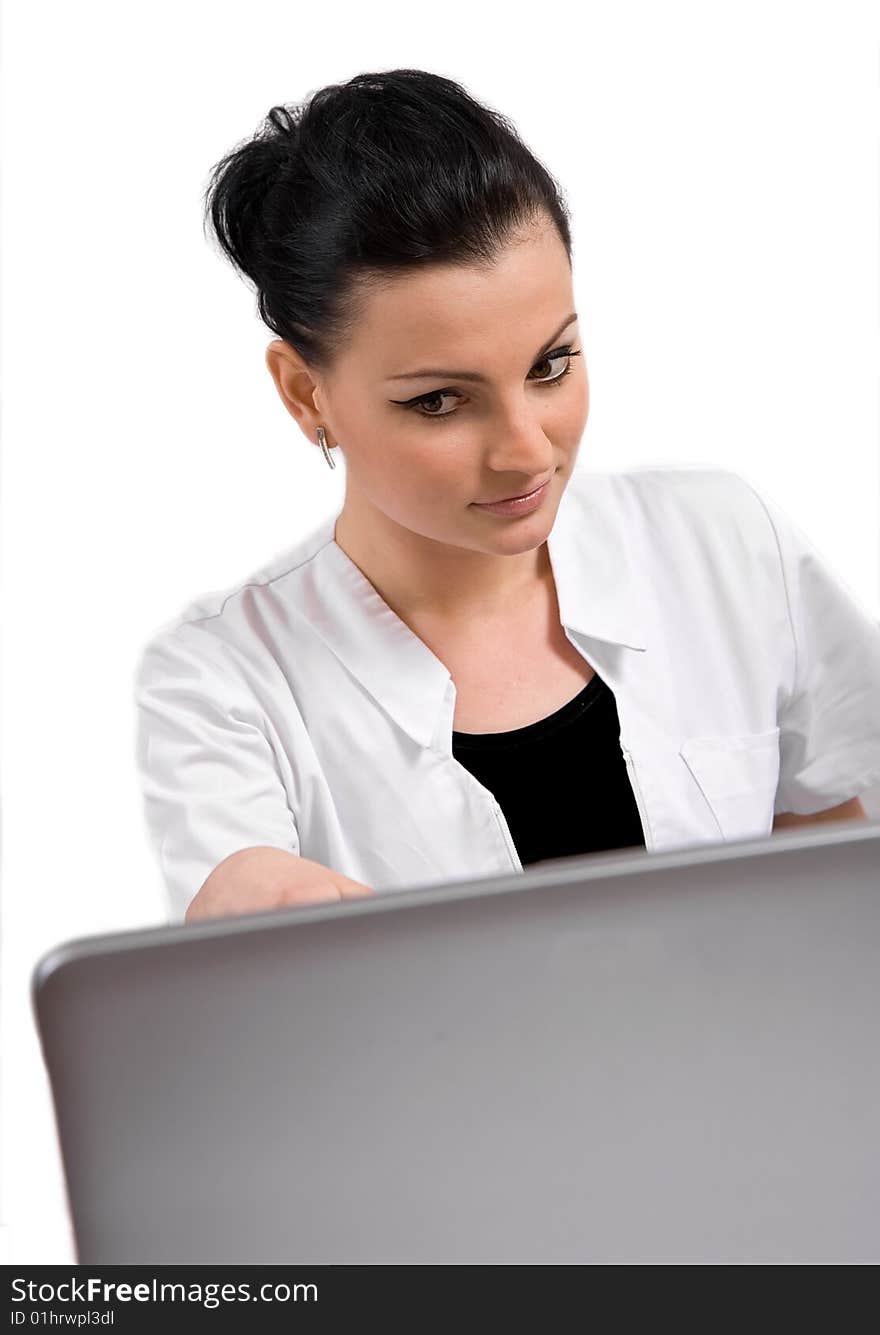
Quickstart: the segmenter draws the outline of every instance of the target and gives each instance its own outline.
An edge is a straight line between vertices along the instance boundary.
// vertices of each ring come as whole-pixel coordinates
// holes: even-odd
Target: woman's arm
[[[285,907],[357,897],[373,893],[372,889],[314,861],[274,847],[254,846],[238,850],[225,858],[210,874],[186,910],[185,921],[191,922],[206,918],[252,913]]]
[[[837,806],[807,815],[800,815],[788,812],[779,813],[774,817],[773,826],[774,831],[778,829],[836,820],[867,819],[867,815],[858,796],[847,801]]]

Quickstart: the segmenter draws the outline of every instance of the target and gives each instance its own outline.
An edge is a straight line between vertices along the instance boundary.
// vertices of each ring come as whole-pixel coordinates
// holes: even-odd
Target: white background
[[[880,452],[878,448],[878,229],[880,18],[875,3],[761,1],[526,5],[374,3],[363,7],[155,0],[150,6],[17,0],[4,6],[2,56],[2,597],[3,1220],[9,1262],[63,1262],[72,1259],[52,1114],[30,1011],[29,976],[39,955],[64,939],[161,921],[165,912],[157,868],[146,842],[134,765],[132,670],[143,642],[197,594],[231,585],[341,505],[344,471],[330,472],[281,405],[262,358],[272,334],[257,321],[253,295],[202,236],[201,195],[213,162],[256,130],[270,108],[366,70],[417,65],[452,77],[508,117],[561,183],[573,212],[575,291],[591,386],[591,409],[578,466],[610,469],[659,463],[709,463],[736,469],[775,498],[806,531],[874,618],[880,615]]]

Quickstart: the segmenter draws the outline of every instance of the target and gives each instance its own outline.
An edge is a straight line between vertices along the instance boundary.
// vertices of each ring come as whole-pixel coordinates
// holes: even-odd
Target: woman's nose
[[[489,426],[486,459],[488,465],[494,472],[525,475],[531,478],[544,474],[553,462],[554,449],[545,432],[541,416],[534,405],[520,403],[499,411]]]

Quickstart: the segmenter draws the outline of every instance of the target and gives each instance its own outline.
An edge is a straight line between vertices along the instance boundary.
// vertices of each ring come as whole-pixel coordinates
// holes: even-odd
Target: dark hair
[[[205,225],[209,216],[223,252],[256,288],[260,319],[317,369],[326,369],[359,313],[358,298],[370,284],[428,263],[489,263],[516,232],[546,214],[554,221],[571,263],[571,238],[567,205],[553,177],[524,144],[507,118],[475,101],[459,83],[419,68],[358,74],[346,82],[322,87],[297,106],[273,106],[253,139],[241,143],[214,166],[205,196]]]

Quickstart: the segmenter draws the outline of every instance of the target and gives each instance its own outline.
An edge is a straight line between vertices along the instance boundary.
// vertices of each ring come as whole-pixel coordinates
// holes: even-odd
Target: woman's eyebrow
[[[398,380],[427,377],[431,377],[464,380],[482,383],[486,382],[486,377],[480,374],[461,370],[427,369],[423,369],[389,377],[388,380]],[[559,335],[578,319],[577,313],[573,313],[568,316],[554,333],[537,352],[534,359],[536,361],[550,349]]]

